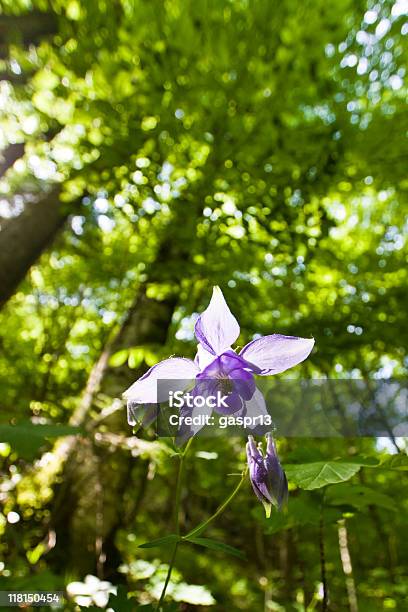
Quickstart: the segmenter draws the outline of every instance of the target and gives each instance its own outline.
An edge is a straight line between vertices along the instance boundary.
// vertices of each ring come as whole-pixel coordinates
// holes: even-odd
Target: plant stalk
[[[176,556],[179,542],[176,542],[174,546],[171,558],[169,564],[169,566],[165,582],[162,591],[160,598],[156,607],[156,612],[160,612],[162,604],[165,597],[166,592],[171,575]]]
[[[193,438],[190,438],[187,443],[185,448],[179,457],[179,465],[176,484],[176,494],[174,516],[175,530],[178,535],[180,532],[180,511],[181,499],[182,479],[184,471],[185,459],[187,453],[192,442]],[[171,576],[177,552],[179,542],[176,542],[173,549],[166,578],[159,601],[156,607],[156,612],[160,610],[165,597],[166,592]]]
[[[160,598],[155,610],[159,612],[165,597],[166,591],[169,583],[177,552],[180,542],[185,541],[189,538],[202,531],[225,510],[237,494],[246,478],[248,469],[246,467],[239,482],[231,493],[210,517],[194,528],[179,540],[175,543],[172,554],[166,578]],[[180,512],[181,492],[181,483],[184,470],[184,460],[187,452],[192,440],[192,437],[187,444],[185,450],[180,456],[180,460],[177,480],[176,491],[175,517],[176,521],[176,533],[180,534],[179,516]]]
[[[190,531],[186,535],[182,537],[182,540],[187,539],[202,531],[216,518],[220,515],[234,498],[240,489],[246,478],[247,473],[248,469],[245,469],[239,482],[232,492],[209,518],[201,523]]]
[[[180,511],[181,503],[182,481],[184,472],[185,462],[185,458],[188,451],[191,445],[193,438],[190,438],[188,441],[184,450],[180,455],[178,472],[176,484],[175,506],[174,513],[174,519],[175,531],[178,535],[180,532]]]

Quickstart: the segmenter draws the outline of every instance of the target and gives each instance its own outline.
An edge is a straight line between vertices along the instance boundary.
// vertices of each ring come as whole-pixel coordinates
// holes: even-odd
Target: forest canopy
[[[116,610],[326,610],[359,612],[407,607],[407,448],[405,434],[387,430],[387,436],[291,437],[275,432],[277,450],[290,487],[287,510],[266,517],[246,478],[234,499],[200,537],[209,541],[179,545],[164,602],[159,601],[170,563],[172,541],[147,549],[139,545],[169,536],[175,518],[180,533],[188,533],[214,513],[237,484],[246,462],[244,437],[194,438],[187,456],[152,427],[131,429],[121,394],[151,367],[170,356],[195,357],[194,324],[209,302],[214,286],[219,286],[240,325],[239,348],[257,338],[277,333],[316,340],[309,359],[275,380],[328,380],[336,409],[336,381],[396,381],[406,411],[407,344],[407,110],[406,69],[407,1],[191,0],[0,0],[0,590],[65,591],[67,611],[93,606]],[[185,474],[180,486],[180,512],[174,512],[176,478],[181,463]],[[392,402],[381,407],[385,419]]]

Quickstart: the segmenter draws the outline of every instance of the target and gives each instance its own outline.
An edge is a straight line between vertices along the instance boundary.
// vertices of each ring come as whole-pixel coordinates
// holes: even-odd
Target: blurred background
[[[65,609],[154,610],[168,568],[169,548],[139,549],[140,544],[171,532],[177,460],[170,440],[156,438],[153,429],[132,434],[120,394],[155,362],[171,355],[195,356],[194,321],[210,299],[212,285],[220,285],[241,326],[240,346],[259,334],[281,333],[316,338],[312,356],[289,375],[310,378],[404,378],[407,372],[407,149],[406,66],[408,1],[232,0],[0,0],[0,589],[69,590]],[[246,561],[194,545],[180,547],[168,591],[167,610],[348,611],[407,610],[407,450],[403,439],[292,439],[277,441],[283,467],[347,459],[358,467],[341,480],[322,481],[311,491],[301,478],[290,479],[289,511],[266,518],[248,483],[206,534],[243,551]],[[211,514],[236,483],[244,464],[244,439],[195,439],[189,453],[182,493],[181,531],[186,531]]]

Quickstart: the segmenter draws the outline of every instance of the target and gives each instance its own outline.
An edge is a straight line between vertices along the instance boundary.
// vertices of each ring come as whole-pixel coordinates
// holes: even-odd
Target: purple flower
[[[124,393],[128,407],[128,422],[133,426],[141,415],[146,426],[154,420],[156,412],[151,406],[168,401],[168,391],[185,391],[188,382],[195,381],[194,393],[212,393],[218,389],[226,391],[228,395],[227,407],[220,407],[218,411],[228,415],[242,410],[246,413],[266,411],[262,395],[255,387],[254,374],[265,376],[280,373],[298,364],[308,357],[314,345],[314,340],[276,334],[270,335],[254,340],[248,344],[237,354],[232,348],[240,333],[239,324],[231,312],[219,287],[214,287],[212,297],[208,307],[199,317],[195,326],[195,334],[199,343],[194,361],[184,358],[172,357],[161,362],[151,368]],[[160,380],[166,381],[166,385],[157,385]],[[146,404],[150,406],[146,414]]]
[[[288,486],[286,476],[280,464],[273,439],[272,434],[268,433],[266,436],[267,442],[266,454],[264,457],[261,445],[258,447],[255,442],[253,437],[249,435],[246,447],[250,478],[253,489],[256,495],[264,506],[267,518],[270,517],[272,505],[276,507],[280,510],[287,500],[288,494]]]

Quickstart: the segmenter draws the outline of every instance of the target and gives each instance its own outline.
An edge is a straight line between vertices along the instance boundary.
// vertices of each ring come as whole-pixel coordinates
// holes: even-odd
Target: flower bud
[[[253,489],[256,495],[264,506],[267,518],[270,517],[272,505],[281,510],[287,500],[288,492],[288,486],[286,476],[280,464],[273,439],[272,434],[268,433],[266,436],[267,444],[265,457],[263,454],[262,445],[257,446],[252,436],[248,436],[248,442],[246,447],[250,478]]]

